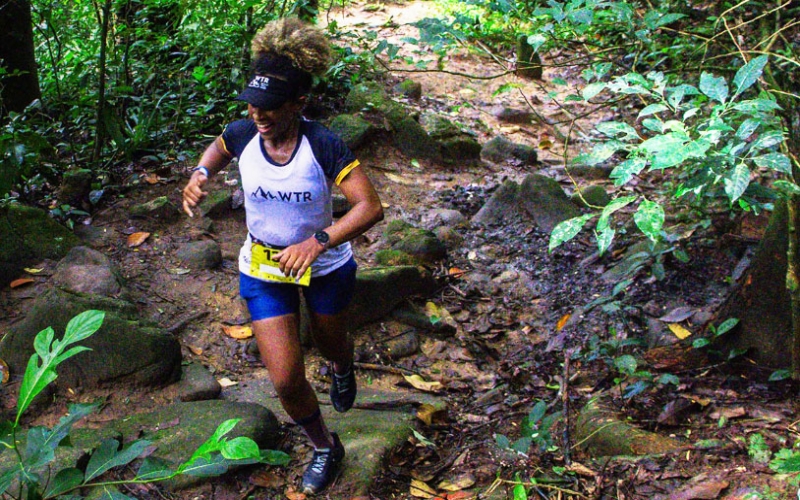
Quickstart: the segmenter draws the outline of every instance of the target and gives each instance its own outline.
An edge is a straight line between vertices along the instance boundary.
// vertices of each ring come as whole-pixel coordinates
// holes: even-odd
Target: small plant
[[[35,398],[57,378],[56,367],[66,360],[90,348],[73,345],[89,337],[99,329],[104,319],[104,312],[90,310],[76,316],[68,323],[64,337],[58,340],[52,327],[39,332],[34,341],[35,352],[28,362],[20,388],[15,420],[0,423],[0,453],[7,450],[13,452],[14,466],[0,470],[0,495],[17,499],[40,500],[65,496],[80,498],[76,493],[82,488],[103,488],[103,498],[132,499],[117,489],[118,485],[148,483],[167,480],[180,475],[202,476],[215,476],[225,473],[230,465],[255,463],[286,464],[290,458],[285,453],[271,450],[260,450],[252,438],[240,437],[229,440],[223,437],[232,430],[239,420],[233,419],[223,422],[206,442],[201,445],[188,460],[174,468],[164,461],[153,457],[143,459],[134,478],[110,481],[97,480],[108,470],[131,463],[152,445],[148,440],[136,440],[124,447],[115,439],[106,439],[93,451],[84,470],[75,467],[58,470],[52,478],[48,472],[56,458],[55,451],[57,447],[67,442],[72,425],[96,409],[99,404],[74,404],[69,406],[68,413],[53,428],[39,427],[28,429],[24,449],[19,446],[20,419]]]
[[[754,433],[750,435],[748,443],[748,454],[753,461],[760,464],[767,464],[771,458],[771,451],[764,438],[760,433]]]
[[[540,453],[549,449],[553,446],[552,436],[550,430],[554,422],[561,416],[561,412],[557,412],[547,415],[547,406],[545,402],[540,400],[534,406],[526,417],[521,421],[521,437],[512,444],[506,436],[499,434],[495,435],[496,442],[500,448],[513,451],[523,456],[528,456],[531,446],[535,445]]]

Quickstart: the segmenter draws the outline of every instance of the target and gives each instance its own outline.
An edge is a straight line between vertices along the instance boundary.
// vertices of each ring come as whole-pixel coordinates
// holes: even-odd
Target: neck
[[[283,147],[289,146],[293,147],[297,140],[299,133],[299,128],[300,122],[298,118],[293,124],[271,138],[264,137],[263,140],[267,147],[273,149],[280,149]]]

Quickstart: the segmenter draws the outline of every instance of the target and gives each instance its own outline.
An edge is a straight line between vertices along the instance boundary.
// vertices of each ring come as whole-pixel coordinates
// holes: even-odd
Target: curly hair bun
[[[252,41],[251,48],[254,60],[273,57],[289,59],[295,68],[313,75],[322,75],[327,71],[331,55],[331,48],[328,40],[324,33],[318,28],[297,18],[282,18],[270,22],[256,34]]]

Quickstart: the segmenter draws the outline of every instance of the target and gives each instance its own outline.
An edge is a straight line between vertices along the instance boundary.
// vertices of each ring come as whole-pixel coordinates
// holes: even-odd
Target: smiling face
[[[267,110],[248,104],[248,114],[253,119],[262,138],[268,141],[281,141],[289,138],[295,130],[300,118],[300,113],[304,104],[302,98],[284,102],[279,108],[272,110]]]

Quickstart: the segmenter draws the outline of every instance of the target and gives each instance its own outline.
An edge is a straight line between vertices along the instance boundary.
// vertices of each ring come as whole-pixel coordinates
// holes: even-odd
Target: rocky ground
[[[746,362],[728,364],[679,348],[669,324],[679,324],[696,334],[711,321],[764,229],[763,216],[719,227],[728,237],[708,232],[691,237],[688,263],[666,256],[661,277],[648,265],[629,275],[620,271],[626,251],[637,241],[623,237],[601,258],[586,234],[550,253],[548,230],[509,206],[478,224],[475,217],[505,181],[521,181],[533,171],[556,180],[568,194],[578,189],[562,162],[561,129],[527,114],[530,110],[554,123],[563,112],[545,93],[562,91],[549,83],[556,76],[575,81],[569,69],[547,71],[542,81],[525,81],[509,75],[490,80],[437,73],[395,73],[383,82],[388,90],[405,77],[422,84],[422,98],[395,97],[413,110],[441,112],[466,126],[482,144],[497,135],[538,148],[539,160],[534,166],[515,160],[446,165],[402,155],[384,135],[367,142],[356,151],[385,204],[386,220],[353,243],[361,267],[376,266],[376,253],[390,247],[385,230],[394,219],[446,234],[447,258],[427,266],[441,284],[434,295],[412,299],[397,313],[354,332],[362,388],[402,393],[434,392],[448,410],[417,418],[411,438],[385,456],[368,498],[510,498],[513,482],[537,479],[527,498],[741,498],[754,489],[787,492],[786,482],[752,456],[752,436],[759,433],[773,451],[794,444],[796,407],[789,383],[766,383],[770,371]],[[177,205],[191,164],[164,166],[143,162],[128,165],[120,189],[76,231],[118,265],[142,315],[179,336],[183,359],[204,364],[222,384],[245,384],[264,375],[250,340],[231,337],[231,328],[247,325],[247,312],[237,293],[236,256],[244,234],[243,210],[229,210],[218,216],[165,220],[128,218],[128,208],[164,195]],[[576,421],[588,399],[603,394],[622,420],[680,443],[681,449],[638,457],[606,457],[586,445],[592,435],[577,438]],[[302,498],[290,488],[303,468],[297,460],[284,469],[247,469],[210,484],[176,494],[154,488],[145,493],[155,498]],[[426,13],[428,2],[329,13],[329,18],[394,39],[414,33],[407,23]],[[31,283],[0,292],[0,331],[25,317],[27,304],[40,293],[56,263],[42,262]],[[498,446],[498,435],[514,442],[538,401],[544,401],[546,415],[564,412],[523,455]],[[214,269],[193,271],[179,255],[189,242],[211,240],[221,247],[223,262]],[[504,70],[482,55],[466,49],[449,56],[444,67],[453,72],[485,77]],[[134,392],[108,395],[102,419],[157,406],[152,394]],[[308,375],[320,392],[326,391],[327,368],[314,350],[309,350]],[[290,453],[303,449],[299,430],[286,423],[282,448]],[[613,187],[599,172],[581,172],[577,184]],[[237,192],[231,168],[213,181],[215,189]],[[620,357],[634,354],[639,369],[625,373]],[[400,373],[416,373],[432,385],[411,385]],[[506,82],[520,83],[520,91],[494,95]],[[333,488],[328,498],[350,498],[348,492]],[[39,415],[34,421],[48,423],[53,415]],[[636,187],[648,190],[652,179]],[[623,392],[643,389],[630,398]]]

